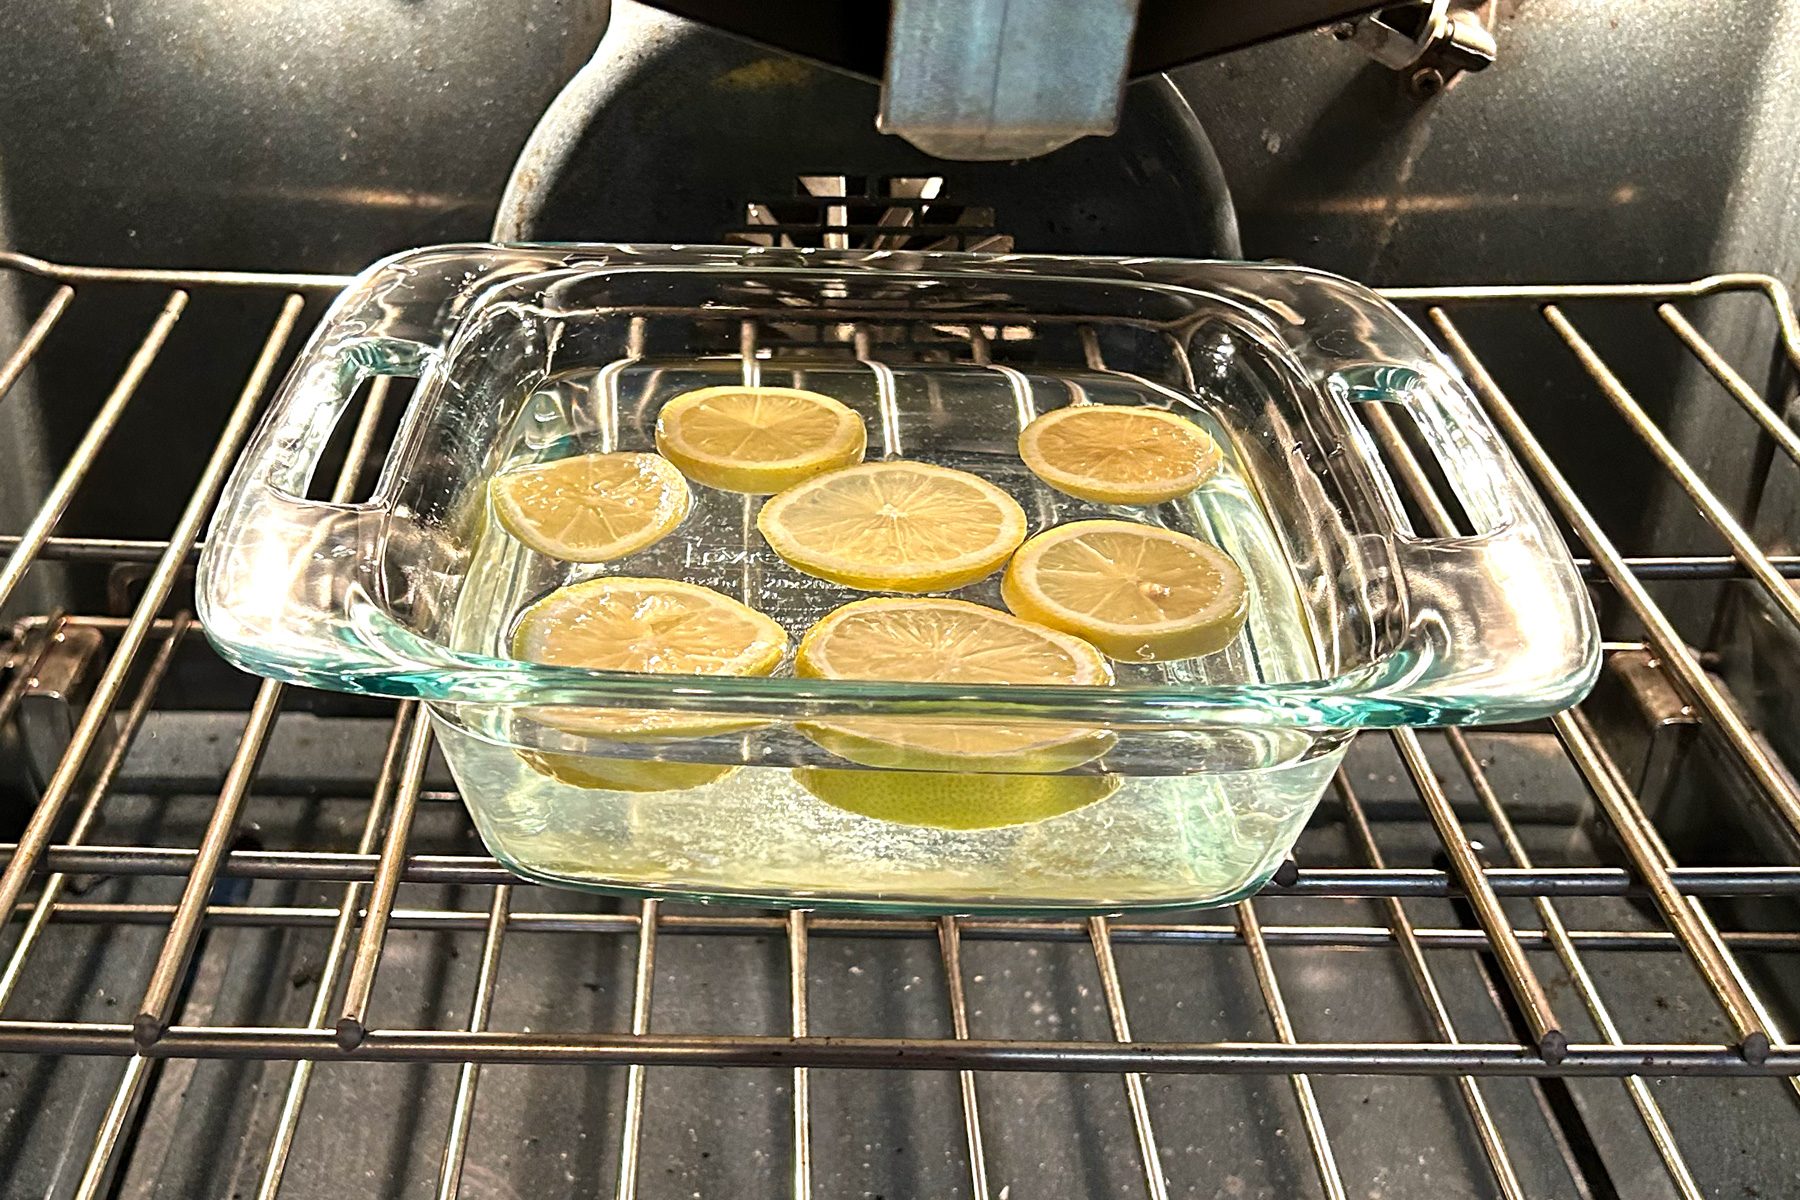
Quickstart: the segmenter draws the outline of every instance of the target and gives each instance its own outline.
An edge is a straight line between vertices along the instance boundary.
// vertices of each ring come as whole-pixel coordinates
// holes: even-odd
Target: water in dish
[[[455,617],[455,645],[483,653],[622,670],[995,683],[1241,682],[1316,678],[1319,667],[1295,580],[1228,430],[1210,413],[1134,387],[1128,376],[1007,378],[966,367],[912,367],[889,396],[866,394],[866,371],[814,369],[760,388],[730,383],[727,365],[639,363],[613,382],[617,412],[596,418],[592,376],[555,379],[526,400],[502,453]],[[1112,771],[1115,731],[1040,721],[889,719],[748,722],[719,714],[545,708],[467,722],[435,712],[445,752],[465,788],[505,799],[476,813],[489,849],[521,873],[561,884],[696,895],[821,894],[888,907],[979,904],[984,893],[1036,908],[1220,900],[1259,886],[1307,816],[1342,749],[1266,731],[1236,771],[1144,774]],[[519,751],[521,721],[545,728],[545,749]],[[578,483],[547,503],[540,477],[560,472]],[[634,463],[661,448],[677,479]],[[518,516],[521,480],[538,502],[531,521]]]

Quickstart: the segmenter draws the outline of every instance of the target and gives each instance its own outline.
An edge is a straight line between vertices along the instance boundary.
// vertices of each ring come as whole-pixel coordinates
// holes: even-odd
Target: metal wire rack
[[[16,844],[0,845],[0,1055],[118,1059],[94,1105],[73,1115],[81,1197],[113,1194],[121,1167],[156,1136],[160,1067],[218,1059],[259,1063],[271,1111],[243,1140],[242,1194],[277,1195],[320,1118],[315,1069],[326,1064],[441,1064],[456,1071],[438,1130],[422,1130],[434,1195],[455,1197],[485,1118],[477,1086],[499,1066],[603,1065],[623,1072],[623,1092],[586,1118],[618,1197],[638,1196],[667,1152],[644,1150],[657,1077],[698,1066],[782,1072],[787,1134],[759,1168],[795,1197],[837,1192],[815,1178],[817,1127],[855,1094],[820,1105],[821,1068],[938,1073],[953,1081],[961,1144],[951,1150],[961,1195],[1008,1196],[1003,1146],[1030,1117],[992,1100],[1008,1073],[1117,1076],[1141,1193],[1193,1195],[1191,1125],[1171,1134],[1177,1100],[1154,1085],[1170,1075],[1284,1079],[1305,1149],[1289,1152],[1298,1194],[1364,1195],[1366,1158],[1327,1083],[1344,1076],[1439,1077],[1483,1175],[1469,1194],[1545,1195],[1527,1164],[1507,1080],[1610,1079],[1656,1169],[1655,1194],[1718,1195],[1703,1169],[1711,1130],[1670,1119],[1655,1079],[1765,1076],[1788,1095],[1762,1117],[1793,1124],[1800,1050],[1778,1026],[1770,964],[1800,962],[1800,929],[1736,920],[1737,900],[1800,895],[1800,865],[1783,850],[1728,866],[1678,862],[1639,786],[1583,707],[1529,731],[1430,731],[1363,738],[1295,858],[1263,895],[1224,912],[1149,919],[929,919],[701,909],[570,896],[519,882],[481,853],[433,769],[429,729],[412,703],[393,706],[357,819],[274,847],[243,842],[247,811],[261,788],[290,689],[263,682],[238,727],[230,758],[185,842],[132,838],[116,789],[181,657],[205,653],[187,610],[188,572],[206,516],[313,299],[333,293],[347,277],[71,267],[0,253],[0,267],[48,294],[0,365],[0,403],[91,287],[102,306],[127,290],[156,292],[163,303],[27,526],[0,541],[0,605],[38,562],[131,565],[140,583],[123,612],[27,615],[11,630],[0,727],[12,719],[55,646],[77,634],[104,639],[98,675]],[[1800,329],[1785,288],[1770,276],[1732,273],[1681,284],[1389,289],[1390,300],[1419,309],[1574,535],[1587,574],[1621,634],[1608,653],[1634,656],[1665,683],[1708,753],[1742,776],[1751,815],[1800,842],[1800,790],[1705,652],[1685,639],[1652,590],[1732,580],[1800,633],[1799,558],[1766,552],[1570,317],[1571,306],[1601,301],[1650,309],[1782,456],[1800,465],[1800,436],[1682,310],[1708,296],[1748,293],[1771,318],[1784,371],[1800,366]],[[248,293],[280,298],[277,312],[178,519],[162,541],[63,536],[57,527],[79,489],[118,486],[93,468],[185,310]],[[1537,314],[1594,385],[1578,402],[1612,407],[1729,553],[1627,555],[1601,526],[1464,334],[1463,313],[1474,305]],[[993,947],[1056,947],[1083,955],[1097,1018],[1069,1037],[982,1027],[995,984],[969,963]],[[622,946],[620,1019],[592,1026],[564,1015],[550,1030],[496,1017],[533,976],[507,959],[541,940]],[[718,1032],[681,1003],[669,942],[771,945],[783,961],[771,1000],[786,1027]],[[296,981],[305,1003],[271,1020],[226,1021],[199,982],[232,931],[314,938],[316,970]],[[821,944],[872,960],[884,946],[928,947],[939,978],[898,1002],[900,1034],[821,1025]],[[1207,1036],[1208,1021],[1133,990],[1132,957],[1147,947],[1228,979],[1261,1004],[1249,1036]],[[1373,1022],[1393,1038],[1314,1037],[1358,1023],[1311,1010],[1318,963],[1361,951],[1398,964],[1406,987]],[[384,1018],[380,984],[413,968],[411,935],[447,935],[479,947],[462,999],[413,1023]],[[28,1002],[82,963],[51,944],[56,930],[144,931],[143,954],[76,987],[125,1006],[120,1013],[35,1011]],[[1513,764],[1525,756],[1576,784],[1609,853],[1536,838],[1534,798],[1519,796]],[[1450,533],[1455,523],[1399,428],[1377,411],[1371,428],[1428,526]],[[1671,1038],[1618,961],[1653,961],[1691,1001]],[[370,391],[336,486],[347,497],[374,450],[388,395]],[[1592,1165],[1565,1146],[1573,1194],[1601,1195]],[[1388,833],[1423,813],[1424,842]],[[1396,799],[1379,777],[1385,764],[1411,792]]]

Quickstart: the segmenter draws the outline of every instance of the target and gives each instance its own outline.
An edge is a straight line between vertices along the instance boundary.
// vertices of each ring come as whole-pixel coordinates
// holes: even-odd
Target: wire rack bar
[[[1142,1074],[1127,1071],[1122,1078],[1144,1178],[1146,1194],[1153,1200],[1168,1200],[1168,1182],[1163,1168]],[[1121,1044],[1129,1044],[1133,1041],[1122,987],[1109,934],[1109,922],[1105,917],[1095,916],[1087,921],[1091,945],[1114,1038]]]
[[[953,1034],[957,1040],[965,1041],[970,1038],[969,1014],[961,961],[961,921],[952,915],[937,920],[940,953],[945,971]],[[959,1072],[959,1080],[968,1156],[972,1200],[989,1200],[990,1195],[984,1138],[982,1130],[975,1073],[969,1070]]]
[[[1399,942],[1386,926],[1315,924],[1264,924],[1261,931],[1269,945],[1352,951],[1393,948]],[[233,905],[213,905],[204,912],[209,928],[332,928],[341,909],[324,907]],[[639,917],[629,914],[513,910],[509,933],[635,936]],[[959,939],[1050,943],[1087,941],[1084,922],[1074,920],[957,918]],[[1136,921],[1111,924],[1113,942],[1137,945],[1170,944],[1242,945],[1237,926],[1202,922],[1171,924]],[[167,925],[176,910],[173,904],[78,902],[56,903],[51,920],[87,925]],[[934,925],[930,918],[813,917],[808,922],[812,936],[895,939],[931,937]],[[758,936],[783,933],[785,918],[662,914],[658,932],[669,935]],[[1667,930],[1566,929],[1570,943],[1587,950],[1607,952],[1683,952],[1682,944]],[[388,927],[439,933],[481,932],[487,916],[476,910],[395,908]],[[1726,946],[1751,952],[1776,954],[1800,950],[1800,932],[1728,930],[1719,935]],[[1412,935],[1425,949],[1486,950],[1486,935],[1478,929],[1415,926]],[[1542,930],[1514,926],[1513,934],[1527,950],[1554,950],[1553,940]],[[19,911],[35,916],[42,908],[29,901]]]
[[[79,1200],[97,1200],[109,1190],[117,1164],[117,1151],[135,1120],[153,1064],[152,1060],[139,1053],[130,1057],[105,1113],[75,1193]]]
[[[74,298],[75,290],[65,283],[56,289],[22,337],[19,344],[0,365],[0,401],[4,400],[11,388],[32,360]]]
[[[155,563],[167,549],[169,543],[157,540],[51,536],[44,540],[37,553],[37,560],[115,563]],[[1630,556],[1621,561],[1641,579],[1697,581],[1751,578],[1748,568],[1731,556],[1698,555]],[[1786,579],[1800,579],[1800,555],[1765,554],[1772,568]],[[1590,559],[1576,558],[1576,567],[1588,582],[1606,582],[1605,572]],[[20,535],[0,535],[0,551],[11,551],[22,541]],[[189,559],[197,559],[205,544],[199,540],[190,548]],[[107,617],[93,617],[80,619],[105,623]],[[389,377],[376,377],[378,386]]]
[[[176,995],[202,929],[204,908],[214,886],[222,860],[234,836],[243,804],[247,798],[261,752],[278,717],[284,688],[280,683],[265,680],[260,686],[212,813],[155,965],[133,1020],[141,1043],[153,1041],[172,1019]]]
[[[422,713],[410,728],[394,807],[376,869],[359,938],[356,943],[335,1028],[342,1043],[353,1047],[366,1033],[368,1011],[389,920],[402,877],[405,848],[412,824],[431,743],[430,723]]]
[[[620,1164],[615,1192],[617,1200],[635,1200],[640,1167],[642,1127],[646,1070],[642,1064],[634,1064],[628,1069],[626,1093],[622,1116]],[[631,1032],[635,1037],[649,1033],[654,979],[656,942],[658,930],[659,901],[646,899],[640,906],[638,924],[638,950],[633,985]]]
[[[1791,461],[1800,463],[1800,436],[1744,379],[1703,335],[1672,304],[1664,303],[1657,306],[1657,314],[1745,411],[1752,417]]]
[[[358,1047],[346,1051],[333,1030],[175,1025],[143,1053],[151,1057],[331,1061],[614,1065],[938,1070],[1255,1075],[1328,1074],[1544,1077],[1702,1076],[1778,1078],[1800,1072],[1800,1046],[1775,1045],[1766,1061],[1751,1064],[1734,1045],[1687,1043],[1571,1044],[1563,1061],[1547,1064],[1534,1048],[1507,1043],[1355,1042],[1085,1042],[1028,1040],[730,1036],[569,1032],[370,1030]],[[0,1020],[0,1052],[128,1056],[139,1051],[129,1024]]]
[[[465,1061],[461,1066],[435,1192],[437,1200],[454,1200],[459,1191],[473,1117],[480,1064]],[[493,1005],[512,889],[505,885],[494,888],[468,1026],[469,1033],[479,1033],[486,1027]],[[644,927],[646,942],[654,937],[654,919]],[[642,1066],[633,1066],[631,1072],[642,1073]]]
[[[260,759],[280,714],[286,685],[267,679],[260,684],[186,882],[134,1020],[140,1042],[151,1042],[172,1019],[176,995],[203,928],[203,913],[218,876],[222,860],[234,838]],[[331,502],[341,504],[350,499],[367,457],[388,391],[385,377],[369,393],[330,496]]]
[[[1253,901],[1245,900],[1234,907],[1234,915],[1246,946],[1264,1005],[1280,1046],[1295,1047],[1298,1041],[1266,944],[1262,937]],[[1305,1073],[1293,1072],[1287,1076],[1300,1111],[1310,1153],[1322,1189],[1328,1200],[1346,1200],[1346,1193],[1311,1080]]]
[[[1453,305],[1514,302],[1549,303],[1596,300],[1627,300],[1664,303],[1701,298],[1733,292],[1759,292],[1767,298],[1778,323],[1780,341],[1790,363],[1800,369],[1800,325],[1787,285],[1773,276],[1761,273],[1738,272],[1711,275],[1692,282],[1639,284],[1496,285],[1376,289],[1385,298],[1394,303],[1425,304],[1437,307]]]
[[[812,1155],[810,1081],[807,1066],[794,1066],[792,1080],[792,1139],[791,1190],[795,1200],[809,1200],[812,1194]],[[789,970],[790,1028],[795,1041],[808,1037],[808,944],[807,914],[797,910],[788,913],[785,921]]]
[[[1752,537],[1649,416],[1598,353],[1557,305],[1546,305],[1542,316],[1574,353],[1602,393],[1686,494],[1706,521],[1729,543],[1733,553],[1763,588],[1768,597],[1795,628],[1800,628],[1800,598],[1771,565]]]
[[[149,636],[151,624],[172,593],[184,556],[172,547],[157,564],[137,606],[70,737],[69,744],[0,877],[0,927],[7,923],[55,830],[89,753],[97,742],[132,667]],[[171,538],[174,548],[192,541],[205,520],[255,416],[280,351],[291,335],[301,310],[300,298],[294,295],[285,302]]]
[[[1382,872],[1365,868],[1299,867],[1290,883],[1272,885],[1273,894],[1345,897],[1441,897],[1461,894],[1451,874],[1430,868],[1390,868]],[[236,850],[226,856],[224,874],[239,878],[335,882],[372,881],[379,862],[378,855],[349,852]],[[1497,896],[1646,896],[1647,888],[1624,870],[1607,867],[1542,867],[1530,869],[1491,867],[1482,871]],[[42,856],[45,867],[69,873],[184,877],[194,862],[195,851],[180,848],[133,846],[83,846],[64,843],[49,846]],[[1699,896],[1780,896],[1800,894],[1800,866],[1672,868],[1670,877],[1684,894]],[[517,881],[498,861],[483,855],[413,854],[403,858],[401,882],[494,885]],[[0,843],[0,856],[15,852],[14,844]]]
[[[1478,285],[1376,288],[1376,292],[1392,302],[1441,305],[1507,302],[1598,300],[1674,301],[1695,299],[1736,291],[1762,292],[1774,308],[1788,346],[1800,345],[1800,325],[1784,283],[1772,275],[1752,272],[1730,272],[1710,275],[1698,280],[1659,283]],[[187,287],[209,286],[293,290],[340,290],[355,280],[354,274],[293,273],[85,266],[56,263],[12,251],[0,251],[0,267],[62,282],[148,283]]]
[[[165,284],[170,286],[275,289],[291,291],[337,291],[354,281],[355,275],[226,271],[219,270],[81,266],[55,263],[13,251],[0,251],[0,268],[14,269],[43,278],[67,283]]]
[[[1659,843],[1649,819],[1603,759],[1605,754],[1571,714],[1559,714],[1554,726],[1600,804],[1638,874],[1646,880],[1658,908],[1695,965],[1739,1038],[1744,1055],[1754,1061],[1766,1054],[1772,1035],[1749,991],[1707,915],[1679,893],[1667,876],[1667,853],[1658,854]]]
[[[1541,983],[1516,938],[1474,848],[1457,819],[1441,783],[1426,758],[1417,734],[1411,730],[1396,730],[1392,736],[1436,832],[1443,843],[1462,892],[1474,910],[1478,922],[1491,943],[1507,987],[1525,1015],[1531,1037],[1546,1061],[1556,1062],[1568,1043]]]
[[[189,295],[178,290],[170,293],[156,319],[149,328],[25,530],[0,569],[0,605],[4,605],[30,567],[41,546],[63,514],[92,467],[186,307]]]

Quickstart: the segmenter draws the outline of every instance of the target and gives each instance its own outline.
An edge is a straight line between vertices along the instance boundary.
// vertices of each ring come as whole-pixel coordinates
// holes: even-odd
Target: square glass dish
[[[554,884],[695,899],[925,911],[1095,911],[1227,903],[1261,887],[1299,835],[1357,728],[1520,721],[1550,714],[1581,698],[1599,668],[1599,634],[1586,592],[1557,529],[1461,381],[1403,315],[1359,284],[1302,268],[1207,262],[747,248],[463,245],[411,251],[372,267],[342,294],[297,363],[239,464],[213,523],[200,566],[200,617],[217,648],[245,670],[303,685],[424,700],[469,809],[491,852],[519,874]],[[1118,665],[1111,686],[980,686],[793,678],[791,653],[771,677],[646,674],[514,661],[507,651],[519,611],[558,586],[604,574],[665,577],[708,586],[768,614],[796,641],[822,615],[865,594],[798,572],[771,552],[754,523],[762,499],[693,485],[693,508],[670,536],[603,566],[563,562],[532,552],[498,526],[488,484],[500,471],[594,450],[653,451],[656,415],[669,399],[702,386],[759,382],[823,392],[853,409],[868,427],[868,461],[903,458],[976,472],[1017,498],[1033,533],[1083,517],[1118,517],[1187,532],[1228,552],[1245,573],[1250,603],[1244,629],[1223,651],[1184,661]],[[1034,415],[1076,402],[1148,406],[1185,415],[1218,441],[1224,464],[1202,488],[1176,501],[1126,510],[1076,499],[1045,486],[1018,458],[1017,433]],[[304,498],[329,437],[359,385],[372,374],[420,379],[371,500],[335,505]],[[1412,528],[1357,409],[1385,401],[1410,418],[1473,528],[1464,537],[1423,537]],[[850,752],[818,731],[848,718],[864,728],[1034,731],[1083,752],[971,761],[966,770]],[[650,718],[681,736],[592,737],[594,709]],[[949,594],[1000,608],[997,576]],[[970,820],[919,819],[948,805]]]

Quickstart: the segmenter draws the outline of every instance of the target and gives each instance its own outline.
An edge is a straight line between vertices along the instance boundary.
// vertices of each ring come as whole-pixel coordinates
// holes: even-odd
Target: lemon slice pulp
[[[833,398],[812,391],[777,387],[721,386],[690,391],[668,402],[658,415],[655,434],[658,450],[693,481],[720,489],[749,494],[773,494],[822,472],[858,463],[864,456],[867,435],[863,420],[852,410]]]
[[[998,722],[900,716],[840,719],[802,724],[801,732],[843,758],[885,771],[800,767],[795,778],[818,799],[849,812],[897,823],[955,829],[989,828],[1043,820],[1096,802],[1118,787],[1110,776],[1052,774],[1098,758],[1113,742],[1108,731],[1078,728],[1054,721]],[[1108,684],[1113,676],[1103,656],[1081,640],[980,605],[955,599],[879,599],[852,602],[827,615],[803,637],[794,666],[800,677],[982,684]]]
[[[1118,777],[1108,775],[1019,775],[917,771],[888,771],[803,767],[794,769],[797,782],[816,798],[844,811],[895,823],[948,829],[971,830],[1025,824],[1056,817],[1102,800],[1119,788]]]
[[[788,648],[786,635],[775,621],[727,596],[699,585],[657,578],[602,577],[558,589],[526,608],[517,621],[511,643],[512,656],[525,661],[608,670],[677,674],[753,676],[770,674]],[[698,737],[754,726],[758,720],[680,711],[572,707],[530,709],[531,719],[570,733],[619,739]]]
[[[1001,584],[1004,601],[1016,615],[1082,637],[1116,660],[1136,662],[1169,661],[1211,653],[1226,647],[1245,625],[1249,594],[1242,572],[1227,554],[1190,536],[1161,528],[1114,520],[1092,520],[1063,525],[1032,538],[1015,555]]]
[[[800,571],[849,587],[915,593],[951,589],[980,580],[999,568],[1024,539],[1025,513],[1006,492],[970,473],[913,462],[897,461],[849,467],[813,477],[773,497],[759,512],[757,526],[776,554]]]
[[[612,561],[647,547],[670,533],[691,508],[691,494],[679,471],[664,458],[650,453],[617,452],[586,454],[506,471],[493,478],[490,489],[496,517],[508,533],[535,551],[565,561],[594,563]]]
[[[520,750],[520,757],[536,771],[560,782],[581,788],[636,792],[686,790],[718,781],[736,772],[737,766],[675,761],[651,761]]]
[[[1075,497],[1108,504],[1133,505],[1155,504],[1181,497],[1200,487],[1217,469],[1222,458],[1218,445],[1203,429],[1179,415],[1150,408],[1089,404],[1062,408],[1040,415],[1021,432],[1018,442],[1020,456],[1033,473],[1052,487]]]
[[[980,684],[1110,684],[1113,674],[1103,655],[1081,640],[977,604],[951,599],[883,599],[856,601],[829,613],[805,635],[796,654],[795,671],[800,677]],[[1063,771],[1104,754],[1113,739],[1109,733],[1050,720],[966,720],[903,716],[849,717],[801,724],[802,733],[835,754],[866,766],[919,770]]]

